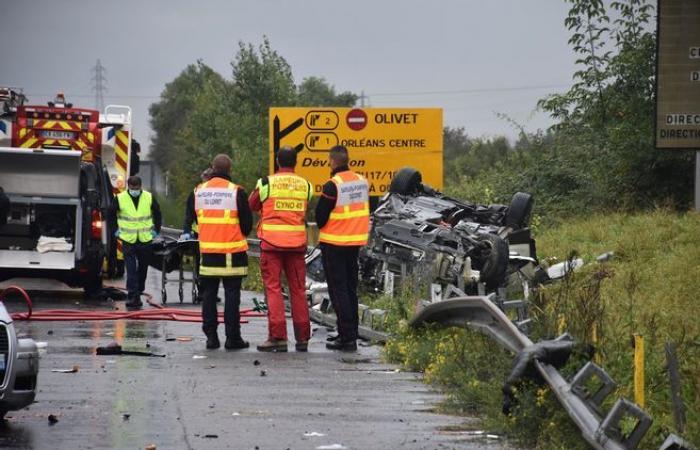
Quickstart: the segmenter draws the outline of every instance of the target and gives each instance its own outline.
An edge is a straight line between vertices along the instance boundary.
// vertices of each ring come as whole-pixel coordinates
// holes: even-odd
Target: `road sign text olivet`
[[[421,171],[424,182],[441,190],[443,185],[443,138],[442,109],[436,108],[320,108],[274,107],[269,110],[270,130],[270,173],[274,172],[275,155],[282,146],[289,145],[298,151],[296,172],[310,181],[315,186],[315,194],[319,196],[323,184],[330,178],[328,154],[332,146],[343,145],[349,150],[351,169],[366,177],[370,184],[370,195],[381,196],[387,192],[392,179],[397,170],[405,166],[411,166]]]

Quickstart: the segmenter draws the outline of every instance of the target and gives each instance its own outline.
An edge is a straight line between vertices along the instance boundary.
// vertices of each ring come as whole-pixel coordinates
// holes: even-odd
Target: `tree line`
[[[540,215],[558,218],[586,211],[647,209],[661,204],[685,209],[692,200],[694,156],[692,152],[660,150],[654,148],[655,56],[656,41],[653,26],[654,5],[648,0],[567,0],[571,7],[564,24],[571,32],[569,43],[577,56],[571,89],[542,98],[535,106],[551,115],[557,123],[549,129],[529,132],[517,124],[520,132],[514,143],[503,137],[487,138],[469,137],[463,128],[444,128],[445,190],[450,194],[474,201],[507,203],[513,192],[526,191],[535,195]],[[154,135],[150,155],[162,169],[169,172],[171,187],[178,198],[184,198],[198,181],[198,169],[204,169],[215,153],[231,154],[236,170],[236,181],[250,189],[258,178],[268,173],[268,108],[272,106],[353,106],[359,96],[351,92],[339,92],[323,77],[309,77],[296,84],[289,64],[265,38],[259,46],[241,43],[231,65],[231,76],[227,79],[199,60],[189,66],[164,88],[160,100],[149,107]]]
[[[221,153],[230,155],[234,164],[236,182],[251,190],[258,178],[265,175],[268,169],[268,108],[272,106],[353,106],[358,96],[350,92],[339,92],[322,77],[308,77],[295,84],[291,68],[287,61],[272,48],[268,39],[264,38],[262,44],[256,47],[251,44],[239,43],[238,51],[231,63],[231,78],[226,78],[201,61],[189,65],[173,80],[166,85],[158,102],[151,105],[149,109],[154,136],[151,147],[151,157],[161,169],[169,173],[169,183],[178,199],[184,199],[199,180],[199,173],[206,168],[214,155]]]

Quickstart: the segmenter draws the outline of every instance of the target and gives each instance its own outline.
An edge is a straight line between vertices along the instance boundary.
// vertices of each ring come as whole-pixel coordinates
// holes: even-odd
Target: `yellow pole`
[[[645,406],[645,393],[644,360],[644,340],[643,336],[639,334],[634,334],[634,391],[635,403],[643,409]]]
[[[591,332],[591,342],[595,349],[595,353],[593,358],[595,363],[600,365],[601,361],[600,354],[600,349],[598,345],[598,341],[597,324],[595,321],[592,325]]]
[[[558,325],[557,329],[558,335],[559,336],[563,334],[566,328],[566,319],[564,315],[559,313],[558,318]]]

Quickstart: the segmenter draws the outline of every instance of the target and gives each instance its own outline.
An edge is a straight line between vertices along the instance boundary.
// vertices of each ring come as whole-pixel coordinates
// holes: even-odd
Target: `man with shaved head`
[[[247,275],[248,264],[246,251],[248,247],[246,237],[250,233],[252,226],[252,216],[244,189],[231,181],[231,160],[228,155],[220,154],[214,157],[211,164],[211,178],[198,186],[194,192],[194,209],[199,229],[200,267],[199,271],[201,287],[203,291],[202,306],[203,330],[207,338],[206,348],[215,349],[221,347],[217,332],[218,316],[216,301],[220,279],[224,287],[225,299],[224,318],[226,337],[225,348],[231,350],[247,348],[250,344],[242,339],[240,331],[240,292],[243,277]]]

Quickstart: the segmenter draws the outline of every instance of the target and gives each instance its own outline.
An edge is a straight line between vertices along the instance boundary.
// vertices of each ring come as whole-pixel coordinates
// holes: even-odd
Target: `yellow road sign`
[[[296,172],[314,184],[316,196],[320,194],[322,186],[330,177],[330,169],[328,161],[328,151],[335,145],[345,145],[350,155],[352,169],[366,177],[370,184],[370,195],[380,196],[387,192],[395,172],[406,165],[421,170],[424,182],[438,189],[443,188],[443,136],[442,109],[436,108],[312,108],[276,107],[269,110],[270,130],[270,154],[269,171],[273,174],[275,156],[278,149],[286,144],[294,147],[298,152]]]

